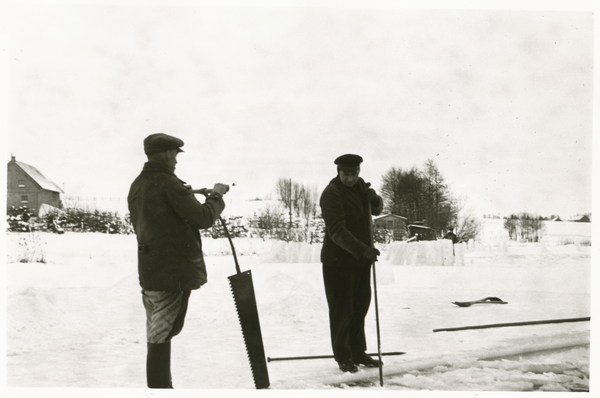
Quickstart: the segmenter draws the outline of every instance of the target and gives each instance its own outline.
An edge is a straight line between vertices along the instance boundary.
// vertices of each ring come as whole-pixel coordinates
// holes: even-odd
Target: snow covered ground
[[[361,369],[356,375],[342,374],[332,359],[268,362],[271,390],[293,391],[389,390],[418,391],[588,391],[590,373],[590,322],[579,322],[442,332],[433,329],[500,323],[591,317],[590,293],[591,249],[588,245],[504,244],[471,247],[465,254],[464,266],[391,265],[385,260],[388,247],[381,246],[383,254],[376,267],[382,352],[403,351],[405,355],[384,357],[384,386],[380,387],[378,369]],[[7,234],[6,299],[7,396],[37,395],[43,388],[70,387],[59,392],[103,396],[106,387],[124,389],[128,396],[155,396],[161,393],[145,391],[145,319],[137,277],[135,236],[69,233],[58,235],[42,233],[37,244],[43,250],[46,263],[18,263],[24,250],[25,234]],[[266,355],[271,358],[331,354],[327,309],[321,275],[321,264],[314,261],[315,246],[286,244],[247,238],[234,240],[241,268],[252,271]],[[227,276],[235,274],[235,266],[226,240],[203,239],[210,282],[192,294],[185,327],[173,341],[172,373],[175,389],[185,389],[191,396],[192,390],[254,389],[253,382]],[[376,322],[373,302],[367,320],[368,352],[377,352]],[[509,303],[505,305],[489,304],[460,308],[450,302],[476,300],[493,295]]]

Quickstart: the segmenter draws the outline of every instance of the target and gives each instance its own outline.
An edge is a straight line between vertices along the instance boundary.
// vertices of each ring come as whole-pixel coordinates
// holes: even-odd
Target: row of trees
[[[24,207],[13,207],[7,210],[7,223],[9,232],[19,232],[44,231],[62,233],[66,231],[77,232],[99,232],[113,234],[130,234],[134,232],[128,214],[123,218],[117,212],[100,211],[96,209],[66,208],[59,211],[49,212],[40,217],[33,217],[28,208]]]
[[[524,212],[517,215],[511,214],[504,222],[504,227],[507,231],[511,240],[523,240],[531,242],[538,242],[543,231],[543,222],[545,218],[527,213]]]
[[[276,192],[280,200],[288,212],[289,218],[289,226],[292,227],[293,223],[293,216],[300,217],[305,220],[308,227],[310,220],[317,216],[318,192],[315,187],[311,187],[298,183],[286,178],[282,178],[277,181],[276,188]]]

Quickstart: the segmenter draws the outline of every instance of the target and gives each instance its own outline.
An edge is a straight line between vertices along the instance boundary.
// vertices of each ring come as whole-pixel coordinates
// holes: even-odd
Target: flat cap
[[[179,153],[184,151],[180,148],[185,144],[181,139],[162,133],[154,134],[149,136],[144,139],[144,152],[148,155],[169,150],[173,149],[177,149]]]
[[[346,154],[338,157],[334,162],[341,169],[355,169],[359,167],[363,160],[359,155],[351,154]]]

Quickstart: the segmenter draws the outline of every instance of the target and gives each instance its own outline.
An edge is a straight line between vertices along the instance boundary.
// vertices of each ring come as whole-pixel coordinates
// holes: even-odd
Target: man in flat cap
[[[334,358],[343,372],[357,372],[357,366],[378,367],[380,363],[366,354],[366,341],[364,328],[365,320],[371,300],[370,276],[371,266],[381,252],[372,246],[369,228],[371,215],[379,215],[383,208],[383,199],[359,176],[362,159],[359,155],[347,154],[339,157],[334,161],[337,166],[338,175],[330,182],[321,195],[320,204],[326,228],[325,236],[321,254],[325,291],[329,308],[330,330]],[[369,203],[372,214],[368,214]]]
[[[178,153],[182,152],[183,141],[167,134],[153,134],[144,139],[144,150],[148,158],[141,173],[132,184],[128,196],[128,206],[138,245],[138,270],[143,302],[146,311],[147,355],[146,364],[147,384],[149,388],[172,388],[170,365],[171,351],[171,339],[182,331],[191,290],[199,289],[207,280],[199,230],[210,228],[219,217],[225,206],[222,196],[229,190],[228,185],[216,183],[203,205],[174,173]]]

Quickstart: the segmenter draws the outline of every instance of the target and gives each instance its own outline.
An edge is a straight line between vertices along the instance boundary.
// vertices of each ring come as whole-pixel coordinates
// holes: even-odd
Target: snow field
[[[573,245],[550,247],[544,253],[537,245],[510,247],[505,251],[466,251],[464,266],[397,266],[383,260],[376,264],[382,351],[406,351],[406,355],[384,357],[385,389],[451,391],[557,391],[585,389],[589,382],[589,322],[432,333],[437,328],[590,316],[590,247],[578,251]],[[11,387],[111,387],[145,389],[145,320],[137,277],[135,236],[68,233],[64,235],[42,234],[48,262],[44,264],[11,263],[19,249],[18,234],[7,234],[7,385]],[[314,260],[315,246],[236,238],[234,242],[242,270],[252,270],[266,356],[273,357],[331,355],[327,309],[321,275],[321,264]],[[185,328],[173,341],[172,371],[176,389],[254,389],[238,319],[227,279],[236,269],[226,240],[203,239],[209,280],[201,289],[192,293]],[[378,388],[377,369],[361,369],[354,380],[341,374],[333,360],[270,361],[268,365],[272,389],[294,389]],[[517,353],[535,346],[560,347],[579,342],[584,348],[567,348],[539,354],[519,354],[497,360],[477,361],[479,352]],[[475,300],[494,295],[510,303],[506,305],[481,305],[461,309],[450,302]],[[366,324],[369,352],[377,352],[375,316],[373,301]],[[388,247],[381,247],[385,259]]]

